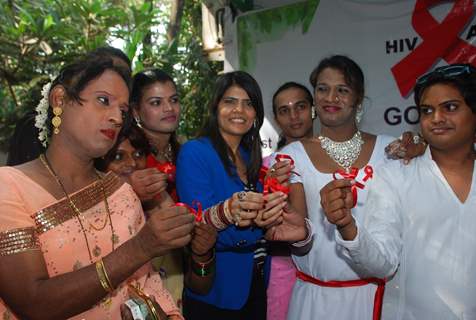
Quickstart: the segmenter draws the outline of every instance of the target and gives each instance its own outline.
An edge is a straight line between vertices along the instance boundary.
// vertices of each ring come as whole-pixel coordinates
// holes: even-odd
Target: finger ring
[[[241,221],[241,217],[240,212],[242,210],[239,211],[233,215],[234,221],[235,226],[238,226],[240,221]]]
[[[272,173],[273,173],[277,170],[275,168],[271,168],[270,171]]]
[[[246,196],[246,192],[244,191],[240,191],[237,196],[239,201],[243,201],[244,200]]]
[[[415,144],[419,144],[421,141],[421,137],[418,135],[414,135],[413,138],[413,143]]]

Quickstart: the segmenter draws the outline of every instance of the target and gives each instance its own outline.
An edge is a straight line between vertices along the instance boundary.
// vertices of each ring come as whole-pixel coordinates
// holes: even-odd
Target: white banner
[[[417,131],[418,113],[413,100],[413,87],[417,77],[437,66],[451,63],[476,61],[476,48],[473,44],[476,37],[475,9],[473,0],[440,1],[436,0],[398,1],[313,0],[250,12],[238,17],[227,29],[234,28],[234,34],[229,34],[225,46],[227,69],[246,70],[256,78],[263,91],[266,115],[266,120],[261,132],[264,144],[264,154],[270,153],[276,146],[278,134],[273,118],[271,100],[274,91],[283,83],[289,81],[299,82],[311,89],[308,76],[321,59],[332,54],[344,54],[356,61],[364,71],[366,84],[366,98],[363,105],[365,112],[361,126],[363,130],[373,133],[383,133],[398,136],[405,130]],[[317,120],[315,127],[317,133],[318,127]]]

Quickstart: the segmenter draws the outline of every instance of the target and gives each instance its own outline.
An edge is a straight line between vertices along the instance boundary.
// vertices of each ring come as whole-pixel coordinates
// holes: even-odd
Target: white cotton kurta
[[[344,241],[337,235],[337,241],[347,248],[346,252],[360,269],[366,270],[367,274],[382,277],[391,275],[399,268],[394,278],[387,283],[384,299],[382,319],[391,320],[415,320],[428,319],[435,320],[476,319],[476,172],[473,168],[471,190],[464,203],[460,202],[434,161],[432,161],[430,149],[421,157],[413,160],[407,167],[397,162],[387,164],[377,172],[365,206],[365,219],[358,224],[358,235],[354,241]]]
[[[308,216],[312,222],[315,234],[312,248],[306,256],[292,256],[298,269],[307,274],[324,281],[336,280],[340,281],[347,280],[355,280],[360,278],[352,266],[350,259],[346,258],[342,252],[344,249],[336,244],[335,237],[335,226],[329,223],[326,219],[320,204],[320,190],[333,179],[332,174],[319,172],[314,166],[308,156],[301,142],[295,142],[282,149],[279,153],[289,154],[295,161],[295,170],[301,176],[293,175],[291,183],[299,182],[303,184],[305,192]],[[315,319],[363,319],[368,320],[372,319],[374,295],[377,287],[372,284],[358,287],[336,288],[322,287],[311,283],[298,280],[294,287],[288,314],[288,320]],[[379,135],[368,165],[374,169],[385,162],[384,147],[395,139],[389,136]],[[362,206],[366,199],[368,189],[373,179],[363,182],[366,173],[361,169],[356,179],[365,185],[365,189],[358,189],[358,202],[356,208],[352,211],[357,221],[362,219]]]

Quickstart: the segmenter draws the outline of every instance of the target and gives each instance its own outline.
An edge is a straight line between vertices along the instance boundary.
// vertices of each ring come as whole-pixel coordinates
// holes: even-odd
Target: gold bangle
[[[95,263],[97,273],[100,283],[104,290],[108,293],[112,293],[113,291],[113,287],[110,281],[105,268],[102,258]]]

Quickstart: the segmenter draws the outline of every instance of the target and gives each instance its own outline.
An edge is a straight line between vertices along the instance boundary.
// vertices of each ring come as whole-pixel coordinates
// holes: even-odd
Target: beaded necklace
[[[61,188],[63,192],[69,203],[70,207],[74,213],[78,221],[84,237],[88,251],[89,257],[92,263],[93,260],[88,239],[86,233],[84,226],[83,221],[87,221],[79,209],[70,197],[61,181],[58,176],[53,169],[47,158],[45,154],[41,154],[40,159],[42,163],[50,174]],[[104,224],[99,227],[96,226],[90,222],[88,222],[89,226],[93,229],[97,231],[102,231],[106,227],[108,220],[110,225],[111,233],[111,237],[112,249],[114,252],[114,246],[117,241],[117,236],[115,233],[112,222],[111,214],[102,178],[95,171],[97,179],[100,183],[101,189],[104,199],[105,207],[107,216],[104,220]],[[97,248],[93,249],[97,252],[96,256],[101,253],[96,251],[101,250],[96,246]]]

